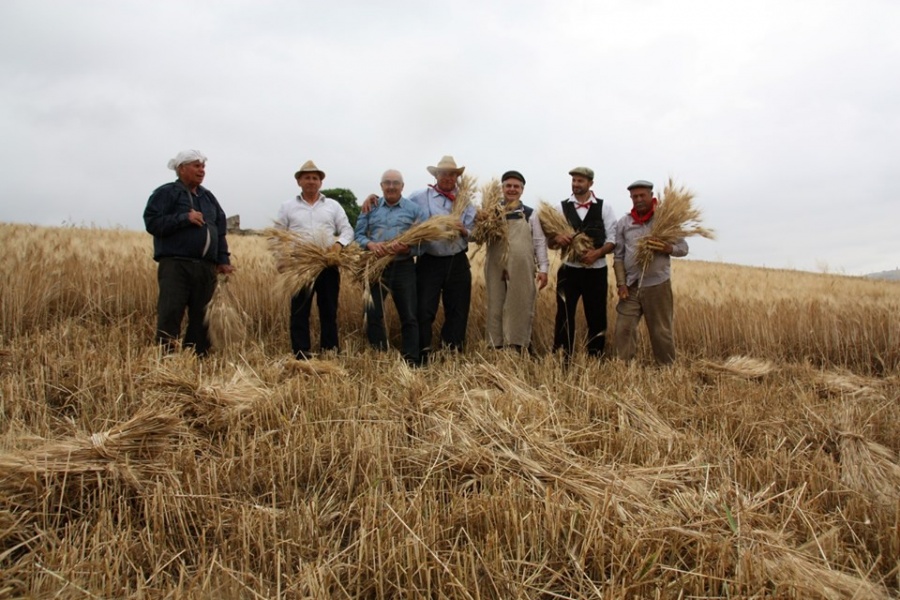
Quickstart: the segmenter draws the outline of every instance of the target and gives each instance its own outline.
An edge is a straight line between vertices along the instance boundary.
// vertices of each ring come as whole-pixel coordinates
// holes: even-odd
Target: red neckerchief
[[[646,214],[642,216],[638,214],[633,207],[630,213],[633,220],[634,224],[642,225],[646,223],[653,217],[657,203],[657,199],[653,198],[650,210]]]
[[[448,199],[451,203],[454,201],[456,196],[451,192],[446,192],[440,189],[434,185],[429,185],[429,187],[439,194],[443,196]]]
[[[576,209],[579,209],[584,208],[589,210],[590,207],[593,202],[590,200],[584,203],[577,203],[576,201]]]

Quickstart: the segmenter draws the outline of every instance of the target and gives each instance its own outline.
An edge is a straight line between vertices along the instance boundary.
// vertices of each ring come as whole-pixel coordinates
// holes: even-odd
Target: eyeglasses
[[[388,187],[395,186],[399,186],[403,185],[403,182],[399,180],[385,180],[381,182],[381,185]]]

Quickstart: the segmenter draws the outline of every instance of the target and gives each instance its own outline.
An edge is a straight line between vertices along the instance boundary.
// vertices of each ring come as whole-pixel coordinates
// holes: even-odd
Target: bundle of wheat
[[[726,374],[748,379],[758,379],[763,377],[774,371],[775,367],[771,361],[757,359],[745,356],[731,356],[723,363],[716,362],[708,360],[700,360],[695,363],[695,367],[700,371],[709,374]]]
[[[563,261],[580,262],[584,253],[594,249],[593,242],[585,232],[576,232],[563,214],[544,201],[540,201],[537,211],[539,221],[548,241],[548,247],[559,248],[553,240],[556,236],[561,235],[571,237],[571,242],[561,253]]]
[[[505,242],[508,232],[506,217],[507,210],[503,200],[500,182],[495,178],[483,186],[481,192],[481,208],[478,213],[475,227],[470,237],[471,241],[479,245]]]
[[[248,316],[241,308],[236,298],[229,288],[229,275],[219,275],[217,285],[212,297],[205,310],[204,323],[207,327],[210,341],[214,349],[221,349],[226,347],[240,345],[246,338]]]
[[[647,243],[652,238],[671,245],[684,237],[699,236],[711,239],[716,239],[714,231],[701,226],[701,211],[693,205],[694,193],[683,186],[676,186],[670,177],[664,190],[663,195],[656,208],[648,236],[639,241],[637,256],[639,262],[644,270],[653,261],[654,249]]]
[[[461,218],[466,210],[472,203],[476,190],[477,180],[474,176],[468,175],[462,175],[459,179],[457,187],[457,191],[451,212],[457,219]]]
[[[456,227],[459,221],[458,217],[452,214],[434,216],[411,227],[387,243],[396,243],[414,247],[429,241],[448,240],[456,239],[459,235],[459,231]],[[384,270],[394,259],[394,255],[389,255],[378,257],[369,252],[362,252],[360,260],[357,261],[358,267],[355,271],[356,278],[362,282],[367,290],[371,283],[379,281]]]
[[[294,231],[277,228],[268,228],[264,232],[268,239],[269,246],[276,260],[276,267],[281,276],[277,284],[286,294],[293,295],[312,286],[319,275],[325,268],[337,267],[357,273],[362,252],[358,245],[352,244],[339,251],[334,250],[335,237],[324,230],[310,235],[305,235]]]
[[[180,420],[174,412],[147,409],[140,412],[126,422],[115,426],[104,432],[54,442],[18,455],[8,454],[0,457],[0,495],[13,496],[29,490],[35,491],[41,478],[58,475],[66,477],[84,474],[111,474],[126,482],[138,487],[141,481],[135,473],[161,470],[164,466],[155,464],[156,457],[169,450],[180,425]]]

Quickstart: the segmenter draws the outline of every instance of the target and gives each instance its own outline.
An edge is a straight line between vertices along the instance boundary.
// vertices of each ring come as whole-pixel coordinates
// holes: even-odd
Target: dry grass
[[[713,231],[702,226],[702,213],[694,204],[695,193],[683,186],[676,186],[674,182],[670,177],[664,190],[663,195],[656,207],[648,238],[654,238],[666,243],[671,244],[686,237],[699,236],[715,240],[715,235]],[[641,241],[638,247],[638,261],[646,268],[653,259],[654,250]]]
[[[548,246],[554,247],[552,240],[558,235],[572,236],[572,241],[562,252],[562,261],[579,262],[584,253],[594,249],[592,240],[583,232],[576,232],[563,214],[548,203],[541,201],[538,206],[537,213],[542,228],[548,240]]]
[[[456,217],[457,220],[461,219],[467,208],[472,205],[477,191],[477,178],[471,175],[464,174],[458,179],[457,192],[450,214]]]
[[[125,232],[0,226],[0,414],[0,595],[12,597],[563,598],[892,598],[900,594],[900,498],[900,285],[846,278],[675,260],[677,365],[656,369],[644,343],[638,362],[596,361],[579,352],[567,363],[548,352],[555,306],[552,292],[539,294],[535,332],[536,357],[490,349],[482,342],[484,296],[476,260],[468,349],[462,354],[438,352],[429,367],[410,370],[397,354],[373,352],[364,341],[362,296],[352,287],[341,289],[341,353],[299,362],[290,357],[284,298],[270,292],[277,272],[264,238],[238,236],[230,242],[238,273],[227,287],[249,319],[241,353],[161,355],[153,340],[156,290],[149,235]]]

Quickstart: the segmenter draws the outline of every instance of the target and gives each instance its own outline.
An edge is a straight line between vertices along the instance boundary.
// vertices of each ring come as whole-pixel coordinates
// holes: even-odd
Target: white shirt
[[[280,208],[276,222],[277,227],[300,233],[312,241],[320,241],[325,246],[330,246],[336,241],[345,247],[353,241],[353,231],[343,207],[337,201],[320,194],[317,200],[311,204],[299,196],[282,204]]]

